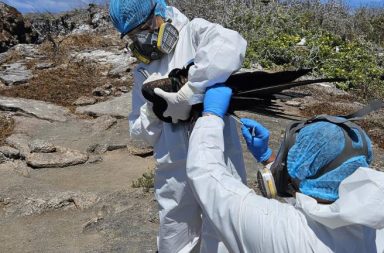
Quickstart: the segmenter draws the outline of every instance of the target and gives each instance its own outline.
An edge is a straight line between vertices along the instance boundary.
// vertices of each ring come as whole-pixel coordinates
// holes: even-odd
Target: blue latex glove
[[[266,128],[256,121],[244,118],[240,120],[243,124],[241,129],[249,150],[251,152],[258,162],[264,162],[268,160],[272,154],[272,150],[268,147],[269,137],[269,132]]]
[[[223,84],[217,84],[207,88],[207,89],[204,96],[204,108],[203,113],[209,113],[214,114],[222,118],[226,113],[228,109],[230,101],[232,94],[232,90],[228,87]]]

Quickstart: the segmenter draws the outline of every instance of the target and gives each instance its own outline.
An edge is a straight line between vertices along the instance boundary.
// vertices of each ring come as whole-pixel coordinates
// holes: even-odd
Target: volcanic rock
[[[30,23],[25,21],[21,13],[14,8],[0,1],[0,53],[7,51],[10,48],[20,43],[36,43],[38,39],[38,34],[32,30],[32,27]]]

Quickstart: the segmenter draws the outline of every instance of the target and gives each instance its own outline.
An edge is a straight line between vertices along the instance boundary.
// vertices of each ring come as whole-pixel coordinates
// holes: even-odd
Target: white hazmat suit
[[[202,19],[195,19],[190,22],[186,17],[173,7],[167,7],[167,15],[178,30],[180,35],[178,43],[173,53],[164,56],[160,59],[152,62],[148,65],[140,64],[134,72],[134,86],[132,96],[132,112],[129,117],[130,133],[132,137],[144,140],[154,147],[154,155],[157,162],[157,167],[155,173],[155,194],[159,205],[160,227],[158,238],[158,249],[160,253],[190,252],[198,243],[201,234],[201,252],[227,252],[221,243],[218,247],[218,241],[210,225],[206,223],[203,215],[203,226],[201,219],[201,210],[187,182],[186,171],[186,162],[189,138],[188,133],[189,125],[184,123],[174,125],[162,122],[152,113],[151,106],[142,96],[141,88],[145,78],[137,69],[144,68],[150,74],[165,76],[174,68],[181,68],[191,61],[195,64],[190,68],[188,80],[193,88],[203,95],[206,88],[217,83],[224,82],[230,75],[241,67],[246,48],[246,42],[237,32],[226,29],[219,25],[210,23]],[[236,122],[229,118],[225,118],[226,126],[224,130],[227,137],[224,144],[225,148],[224,158],[228,171],[239,183],[246,182],[246,177],[240,142],[236,129]],[[193,98],[202,101],[202,95],[198,95]]]
[[[291,204],[283,203],[256,195],[254,191],[237,181],[227,172],[223,154],[224,149],[223,120],[215,116],[205,116],[198,120],[191,135],[187,165],[187,173],[191,187],[195,194],[204,212],[213,225],[222,240],[230,252],[260,252],[264,253],[279,252],[341,252],[345,253],[378,252],[383,253],[383,231],[375,231],[384,227],[384,173],[367,168],[359,168],[341,183],[339,189],[339,199],[331,204],[318,204],[316,200],[306,195],[297,193]]]

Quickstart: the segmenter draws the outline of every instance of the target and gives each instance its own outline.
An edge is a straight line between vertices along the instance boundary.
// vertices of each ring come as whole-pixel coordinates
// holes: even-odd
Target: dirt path
[[[48,141],[54,145],[77,150],[81,152],[88,152],[91,146],[105,147],[119,147],[115,150],[89,154],[93,161],[81,165],[58,168],[50,168],[32,169],[27,177],[21,175],[6,163],[0,164],[0,252],[124,252],[137,253],[156,252],[156,236],[158,227],[157,208],[152,192],[146,193],[141,189],[132,189],[132,182],[155,167],[152,157],[143,158],[132,154],[132,149],[140,150],[136,142],[131,141],[128,135],[128,123],[126,119],[117,119],[105,118],[101,120],[70,115],[65,122],[47,121],[24,115],[15,114],[14,116],[16,126],[14,134],[26,134],[32,138]],[[254,118],[263,123],[271,132],[271,146],[276,151],[284,130],[290,120],[240,112],[238,116]],[[249,186],[255,186],[255,172],[258,165],[243,143],[244,156],[247,168]],[[375,164],[380,168],[384,152],[376,147],[376,157]],[[297,113],[297,108],[282,104],[287,112]],[[123,143],[128,144],[128,148],[122,148]]]

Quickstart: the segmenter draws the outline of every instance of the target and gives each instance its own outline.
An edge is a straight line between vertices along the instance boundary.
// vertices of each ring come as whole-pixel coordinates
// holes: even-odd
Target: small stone
[[[103,84],[102,88],[107,90],[112,88],[113,87],[111,83],[108,83],[104,85]]]
[[[104,90],[106,96],[107,95],[108,96],[112,94],[112,91],[110,90]]]
[[[6,156],[4,154],[0,153],[0,164],[4,163],[8,160]]]
[[[53,144],[43,140],[33,140],[33,141],[29,143],[30,152],[33,153],[52,153],[56,151],[56,147]]]
[[[81,96],[83,97],[78,98],[73,104],[77,106],[93,105],[94,104],[97,102],[97,99],[93,97]]]
[[[116,150],[123,149],[127,148],[127,145],[125,144],[110,144],[107,149],[108,151],[112,151]]]
[[[105,90],[103,89],[104,88],[99,87],[95,88],[92,92],[92,95],[97,96],[105,96],[106,94]]]
[[[127,146],[128,150],[128,152],[132,155],[142,157],[144,158],[149,156],[153,155],[153,148],[151,147],[143,147]]]
[[[87,152],[89,153],[102,154],[107,152],[108,150],[108,145],[106,144],[93,144],[87,148]]]
[[[95,150],[94,153],[98,154],[102,154],[107,152],[108,150],[108,145],[106,144],[101,144],[103,145],[98,145]]]
[[[118,87],[118,90],[124,93],[128,93],[129,91],[127,87],[125,86],[122,86]]]
[[[6,146],[1,146],[0,149],[0,154],[2,154],[6,157],[12,159],[16,159],[20,158],[20,151],[16,149]]]

